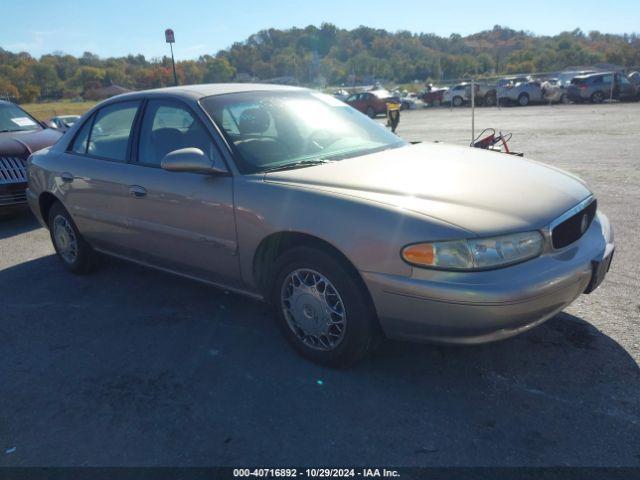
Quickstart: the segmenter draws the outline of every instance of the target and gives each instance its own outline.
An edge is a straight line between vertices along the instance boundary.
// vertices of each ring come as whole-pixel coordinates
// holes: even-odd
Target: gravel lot
[[[66,273],[53,255],[48,235],[28,214],[0,222],[0,466],[48,465],[272,465],[518,466],[523,465],[640,466],[640,296],[640,241],[640,104],[590,106],[572,105],[477,110],[476,129],[492,126],[514,132],[511,146],[533,158],[567,169],[588,181],[615,227],[618,249],[608,279],[594,294],[583,296],[560,315],[523,336],[494,344],[474,347],[447,347],[386,342],[374,358],[348,371],[326,370],[303,361],[290,350],[261,304],[202,285],[109,259],[93,276],[79,277]],[[404,111],[398,133],[408,140],[470,143],[469,109]]]

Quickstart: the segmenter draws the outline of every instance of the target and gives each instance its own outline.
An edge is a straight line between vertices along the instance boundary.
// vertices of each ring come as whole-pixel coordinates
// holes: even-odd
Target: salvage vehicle
[[[27,186],[26,159],[32,152],[51,145],[57,141],[62,135],[58,132],[44,127],[40,122],[18,106],[10,102],[0,100],[0,215],[13,214],[23,210],[28,210],[25,192]]]
[[[443,103],[458,107],[471,102],[471,84],[466,82],[453,86],[444,92],[442,99]],[[476,83],[474,88],[475,90],[475,96],[474,101],[477,106],[496,106],[496,87],[485,83]]]
[[[571,84],[567,90],[567,94],[570,100],[579,103],[589,101],[592,103],[601,103],[610,98],[618,100],[633,100],[638,98],[638,87],[629,81],[627,77],[617,72],[605,72],[573,77]]]
[[[471,88],[470,84],[465,82],[453,86],[447,89],[444,93],[442,98],[442,102],[450,105],[456,107],[462,106],[470,100],[470,96]]]
[[[420,98],[421,98],[425,105],[430,106],[439,107],[443,102],[443,97],[445,93],[448,89],[445,87],[434,87],[430,84],[422,93]]]
[[[386,114],[387,108],[387,103],[391,97],[389,92],[382,90],[378,90],[374,91],[364,92],[353,94],[345,100],[345,103],[372,118],[373,118],[381,114]]]
[[[348,365],[364,357],[383,338],[465,344],[488,342],[523,333],[557,314],[581,294],[593,291],[607,275],[614,249],[612,228],[592,193],[580,178],[540,163],[480,149],[439,144],[410,145],[377,123],[331,96],[300,88],[260,84],[194,85],[123,94],[95,106],[55,145],[30,156],[28,199],[33,212],[49,232],[60,262],[74,274],[92,270],[96,253],[107,254],[211,284],[269,302],[286,338],[301,355],[323,365]]]
[[[551,103],[569,103],[569,98],[566,93],[566,86],[560,79],[556,78],[548,79],[541,83],[542,93],[544,100]]]
[[[544,101],[541,83],[528,77],[524,79],[517,78],[506,83],[499,84],[497,88],[497,96],[502,105],[516,104],[520,106],[526,106],[532,103],[540,103]]]

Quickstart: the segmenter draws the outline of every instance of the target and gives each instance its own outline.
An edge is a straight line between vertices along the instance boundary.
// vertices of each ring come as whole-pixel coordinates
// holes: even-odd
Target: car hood
[[[307,168],[265,174],[265,182],[285,183],[293,186],[319,189],[336,194],[347,195],[404,209],[443,221],[479,235],[487,235],[541,228],[589,196],[591,192],[580,179],[558,169],[519,157],[467,147],[461,147],[436,143],[408,146]]]
[[[55,130],[47,128],[42,130],[19,132],[10,132],[0,133],[0,156],[8,156],[25,158],[34,152],[43,148],[53,145],[63,134]]]

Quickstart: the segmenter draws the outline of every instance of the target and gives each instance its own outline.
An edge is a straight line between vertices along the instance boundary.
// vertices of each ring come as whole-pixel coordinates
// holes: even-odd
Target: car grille
[[[552,229],[551,234],[553,247],[557,249],[565,247],[578,240],[584,234],[591,224],[596,213],[597,207],[597,202],[594,198],[587,206],[560,223]]]
[[[15,191],[17,192],[4,193],[0,193],[0,207],[4,207],[18,205],[23,204],[27,202],[26,195],[26,191]]]
[[[25,163],[23,160],[18,157],[4,157],[0,156],[0,184],[22,183],[27,182],[27,175]]]

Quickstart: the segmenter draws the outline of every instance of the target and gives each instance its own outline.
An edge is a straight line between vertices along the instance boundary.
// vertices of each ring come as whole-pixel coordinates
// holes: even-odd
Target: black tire
[[[458,107],[462,106],[464,102],[463,98],[459,96],[457,96],[453,98],[452,102],[453,106]]]
[[[605,97],[604,98],[604,93],[600,91],[595,91],[591,96],[591,102],[595,104],[598,104],[603,102]]]
[[[484,99],[484,106],[491,107],[496,105],[496,97],[493,95],[486,95]]]
[[[570,101],[566,94],[562,94],[559,103],[564,104],[569,104],[570,102]]]
[[[376,115],[374,110],[373,107],[369,106],[366,110],[366,115],[371,118],[375,118]]]
[[[272,271],[275,275],[270,294],[270,299],[278,323],[288,341],[300,355],[318,364],[331,367],[345,367],[360,361],[379,344],[382,336],[372,303],[364,285],[354,272],[340,259],[320,249],[308,247],[297,247],[283,253],[277,260]],[[321,350],[307,346],[285,316],[285,303],[282,299],[282,293],[285,289],[285,282],[291,273],[303,269],[311,270],[325,277],[335,289],[343,305],[345,314],[344,332],[340,341],[330,349]]]
[[[528,94],[526,93],[521,93],[518,97],[518,105],[523,106],[528,106],[529,104],[530,99]]]
[[[60,202],[55,202],[51,207],[48,217],[48,223],[51,239],[58,257],[66,268],[70,271],[76,274],[86,274],[92,271],[95,265],[95,253],[79,232],[72,218]],[[56,222],[65,222],[71,229],[72,233],[75,237],[75,241],[77,246],[76,253],[71,259],[62,252],[64,245],[62,245],[63,239],[56,235]]]

